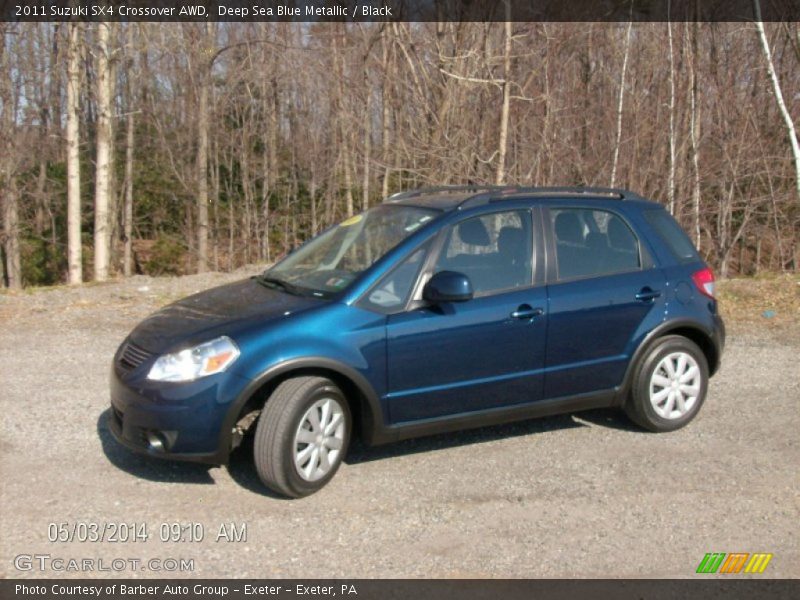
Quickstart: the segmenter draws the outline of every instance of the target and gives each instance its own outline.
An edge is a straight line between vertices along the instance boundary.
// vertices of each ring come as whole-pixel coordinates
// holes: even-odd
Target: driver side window
[[[489,214],[465,220],[451,228],[433,272],[452,271],[463,273],[470,279],[476,296],[487,295],[501,291],[530,286],[532,282],[532,244],[530,215],[527,211],[517,210]]]

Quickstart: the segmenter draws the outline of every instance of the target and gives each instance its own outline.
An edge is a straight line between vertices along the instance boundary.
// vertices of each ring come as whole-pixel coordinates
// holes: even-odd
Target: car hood
[[[220,335],[233,335],[237,329],[250,325],[261,324],[288,316],[325,301],[316,298],[293,295],[283,291],[266,287],[251,278],[201,292],[178,301],[163,308],[142,321],[130,334],[130,340],[151,353],[163,353],[181,346],[204,342]]]

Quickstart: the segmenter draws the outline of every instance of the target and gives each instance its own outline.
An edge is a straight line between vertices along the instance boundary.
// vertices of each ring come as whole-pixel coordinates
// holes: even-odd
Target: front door
[[[527,210],[508,210],[470,218],[456,224],[445,233],[445,240],[431,273],[446,270],[464,273],[472,281],[475,297],[465,302],[420,307],[387,317],[388,403],[392,425],[521,404],[538,400],[542,396],[547,298],[545,286],[533,286],[533,242],[531,213]]]

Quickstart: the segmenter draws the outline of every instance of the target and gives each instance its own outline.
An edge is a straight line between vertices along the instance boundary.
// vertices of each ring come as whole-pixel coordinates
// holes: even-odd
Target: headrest
[[[506,226],[501,229],[498,236],[498,251],[502,254],[512,254],[521,250],[523,245],[524,235],[523,231],[520,227]]]
[[[604,249],[608,247],[608,242],[606,236],[601,233],[595,232],[590,232],[586,237],[586,246],[591,249],[600,250]]]
[[[572,212],[560,212],[555,219],[555,230],[558,241],[576,244],[581,244],[583,240],[580,223],[577,215]]]
[[[613,248],[623,250],[631,250],[635,249],[635,239],[629,228],[617,217],[612,217],[608,224],[608,236],[610,244]]]
[[[463,243],[474,246],[489,246],[491,242],[485,226],[480,218],[474,218],[461,223],[458,227],[458,236]]]

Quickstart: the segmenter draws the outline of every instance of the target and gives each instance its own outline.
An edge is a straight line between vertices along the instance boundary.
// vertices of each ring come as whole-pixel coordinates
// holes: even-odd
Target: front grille
[[[138,367],[154,355],[131,342],[126,342],[124,347],[119,356],[118,362],[120,367],[128,372]]]

